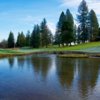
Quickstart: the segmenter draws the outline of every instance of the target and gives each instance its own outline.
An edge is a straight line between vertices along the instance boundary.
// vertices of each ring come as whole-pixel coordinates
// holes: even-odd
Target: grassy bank
[[[0,49],[0,57],[1,57],[5,56],[3,57],[10,56],[17,56],[30,54],[34,53],[32,54],[37,53],[60,53],[58,54],[62,53],[60,54],[64,53],[62,54],[67,54],[68,58],[70,56],[78,56],[76,55],[70,55],[74,53],[74,52],[78,52],[75,54],[80,54],[80,52],[94,53],[98,54],[96,53],[100,53],[100,42],[94,42],[90,43],[86,43],[72,46],[68,47],[61,47],[55,46],[51,46],[47,48],[32,49],[27,49],[23,48],[19,49]],[[84,55],[80,55],[80,57],[82,56]],[[68,54],[69,52],[69,56]],[[84,56],[86,56],[85,54]]]

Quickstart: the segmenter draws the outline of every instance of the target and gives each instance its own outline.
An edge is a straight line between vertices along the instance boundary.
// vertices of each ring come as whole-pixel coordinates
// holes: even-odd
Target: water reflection
[[[74,71],[75,61],[70,59],[58,58],[56,60],[56,65],[57,69],[56,67],[57,71],[57,75],[58,73],[59,80],[62,86],[65,88],[65,87],[69,88],[73,85],[72,84],[74,77]]]
[[[100,64],[99,60],[100,62],[100,60],[96,59],[80,59],[82,60],[77,60],[78,64],[79,64],[78,67],[78,85],[80,92],[80,94],[81,92],[83,96],[86,96],[87,95],[89,91],[93,92],[93,90],[95,87],[96,86],[99,73],[100,66],[99,68]]]
[[[19,85],[17,88],[17,85],[15,85],[15,90],[18,92],[19,92],[20,91],[22,94],[27,93],[27,95],[30,95],[32,100],[36,93],[38,98],[38,94],[43,94],[43,100],[47,98],[46,97],[52,98],[52,100],[66,100],[66,98],[69,100],[93,100],[92,98],[96,99],[94,100],[100,100],[98,99],[97,99],[97,95],[100,99],[99,93],[96,92],[96,94],[94,93],[97,88],[97,86],[100,87],[100,82],[99,78],[100,72],[100,59],[79,59],[63,58],[59,58],[53,55],[33,55],[29,56],[25,56],[21,57],[9,58],[7,60],[11,68],[19,67],[15,71],[16,74],[10,72],[6,77],[9,79],[9,75],[10,75],[10,82],[14,81],[18,81],[23,85]],[[26,90],[25,91],[26,86],[29,90],[28,92],[32,94],[28,94]],[[20,72],[19,69],[20,67],[23,71]],[[4,62],[2,59],[2,64],[3,66]],[[22,89],[22,90],[20,89],[17,91],[18,87]],[[0,71],[3,73],[2,71],[6,70],[4,69]],[[36,79],[38,78],[34,78],[38,76],[40,78]],[[8,87],[10,87],[10,84],[8,84]],[[3,95],[4,95],[2,91],[1,91]],[[73,98],[72,96],[73,94],[74,96]],[[8,63],[7,65],[4,66],[8,66]],[[7,84],[6,80],[5,83]],[[13,76],[14,74],[16,76]],[[25,88],[22,88],[23,86]],[[11,78],[12,75],[13,77]],[[4,86],[4,81],[3,84]],[[26,85],[24,84],[27,83]],[[21,97],[24,98],[26,97]],[[2,77],[1,79],[3,79]],[[13,84],[12,86],[14,86]],[[70,94],[71,96],[69,96]],[[2,89],[3,91],[3,88]],[[56,99],[53,99],[54,98]]]
[[[75,90],[81,94],[79,95],[83,97],[81,98],[87,98],[89,94],[92,94],[95,87],[96,86],[99,74],[100,64],[100,60],[96,59],[72,59],[66,58],[68,59],[64,58],[57,58],[56,63],[57,70],[57,74],[59,79],[59,81],[64,89],[67,88],[65,89],[69,89],[73,90],[73,87],[77,87],[77,90]],[[76,80],[76,82],[78,83],[74,84]]]
[[[23,68],[25,64],[26,59],[25,58],[27,57],[22,56],[21,57],[17,57],[17,63],[19,68]]]
[[[15,62],[14,58],[10,58],[12,57],[8,58],[8,61],[10,68],[13,68],[14,64],[14,60]]]
[[[41,57],[36,57],[32,56],[31,61],[31,65],[32,63],[33,68],[36,73],[41,75],[44,80],[46,77],[47,77],[49,69],[50,69],[51,65],[52,61],[51,63],[51,58],[47,56],[45,57],[39,56]]]

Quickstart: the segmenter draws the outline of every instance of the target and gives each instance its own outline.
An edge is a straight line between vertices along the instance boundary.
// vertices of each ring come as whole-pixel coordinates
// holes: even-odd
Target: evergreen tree
[[[31,35],[31,46],[34,48],[39,48],[40,46],[40,29],[39,25],[35,25],[33,31]]]
[[[88,7],[85,0],[82,0],[82,1],[78,9],[78,13],[79,12],[77,19],[78,17],[78,21],[80,25],[79,24],[80,30],[80,37],[82,42],[84,42],[88,40]]]
[[[70,42],[70,45],[72,41],[73,43],[74,39],[74,35],[75,37],[74,32],[74,22],[73,17],[69,9],[67,9],[66,14],[66,18],[65,16],[64,20],[62,24],[61,31],[61,38],[62,44],[66,43],[68,45]]]
[[[100,38],[100,27],[99,29],[98,35]]]
[[[21,32],[20,37],[20,47],[24,47],[26,43],[26,41],[25,36],[23,32]]]
[[[62,26],[61,31],[60,38],[61,36],[61,43],[64,47],[64,43],[66,43],[68,46],[70,34],[69,33],[70,25],[68,24],[71,24],[67,22],[69,21],[65,21]]]
[[[89,14],[90,22],[90,41],[95,41],[97,39],[99,30],[99,26],[97,17],[94,11],[95,10],[91,10]]]
[[[19,32],[17,39],[17,44],[16,42],[17,47],[24,47],[26,45],[26,41],[25,36],[23,32],[21,32],[20,34]]]
[[[11,31],[8,38],[8,48],[14,48],[15,44],[14,39],[14,35]]]
[[[47,41],[48,39],[47,44],[52,44],[53,42],[53,36],[51,31],[48,27],[48,37]]]
[[[81,32],[80,26],[78,26],[77,30],[77,34],[76,39],[78,44],[80,44],[81,40],[81,34],[80,36]]]
[[[57,29],[54,37],[54,40],[55,38],[54,42],[57,46],[58,44],[60,48],[60,46],[61,40],[60,35]]]
[[[63,43],[61,36],[62,34],[61,35],[62,31],[62,27],[66,19],[66,14],[65,16],[64,12],[62,12],[59,18],[59,20],[57,24],[57,27],[55,37],[55,43],[56,43],[60,46],[61,43]]]
[[[41,43],[41,46],[44,47],[45,46],[46,48],[49,44],[49,42],[48,42],[50,38],[49,35],[50,35],[50,31],[47,25],[46,19],[44,18],[41,24],[41,32],[40,36],[41,40],[40,39]]]
[[[73,41],[75,45],[77,38],[77,33],[76,35],[77,31],[77,27],[78,26],[74,25],[73,34]]]
[[[57,31],[58,29],[60,33],[61,31],[61,29],[63,24],[66,20],[66,16],[63,11],[60,16],[59,21],[57,25]]]
[[[28,46],[30,46],[30,42],[31,36],[30,35],[30,31],[28,31],[26,35],[26,46],[30,47]]]
[[[67,9],[66,15],[68,26],[68,30],[67,28],[68,31],[67,32],[68,36],[67,34],[68,38],[67,36],[68,40],[65,41],[69,41],[67,42],[71,44],[71,41],[72,43],[75,39],[74,35],[75,37],[75,35],[74,31],[75,33],[74,28],[75,28],[74,25],[74,20],[72,15],[69,9]]]
[[[100,41],[100,27],[99,29],[98,36],[96,40],[96,41]]]
[[[18,33],[16,45],[18,47],[20,47],[20,33]]]

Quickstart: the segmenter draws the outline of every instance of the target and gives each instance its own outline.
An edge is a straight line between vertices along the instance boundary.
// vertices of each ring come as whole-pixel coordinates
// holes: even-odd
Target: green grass
[[[3,55],[21,55],[30,53],[41,52],[52,52],[56,51],[54,52],[59,51],[76,51],[91,52],[99,52],[100,54],[100,42],[90,42],[92,43],[87,43],[71,46],[65,47],[51,46],[50,46],[47,48],[32,49],[26,48],[28,49],[21,48],[23,49],[0,49],[0,53],[1,57]]]
[[[88,51],[93,52],[91,51],[96,52],[100,52],[99,49],[100,51],[100,42],[92,42],[90,43],[86,43],[72,46],[62,47],[58,48],[60,47],[55,46],[51,47],[53,46],[46,48],[36,49],[33,51],[81,51],[90,52]]]

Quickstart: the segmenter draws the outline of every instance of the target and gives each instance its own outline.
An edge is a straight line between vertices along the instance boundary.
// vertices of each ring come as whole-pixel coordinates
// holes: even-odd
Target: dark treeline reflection
[[[21,56],[23,57],[17,57],[17,61],[18,67],[23,68],[24,68],[24,66],[26,62],[26,61],[25,57]]]
[[[57,58],[56,61],[56,67],[57,67],[56,69],[59,80],[59,81],[61,84],[63,88],[68,88],[72,89],[72,88],[74,81],[76,81],[77,79],[77,84],[76,82],[75,87],[77,87],[78,92],[81,93],[82,96],[86,96],[91,90],[91,93],[94,89],[97,83],[98,76],[99,76],[100,60],[98,59],[72,59],[68,58],[70,59],[66,58]],[[74,79],[75,77],[75,80]]]
[[[43,57],[44,56],[41,56],[37,57],[39,56],[35,57],[33,56],[31,59],[31,63],[34,69],[34,70],[36,73],[41,75],[43,79],[44,78],[45,79],[47,77],[49,69],[50,69],[51,65],[52,61],[51,63],[51,58],[47,56]]]
[[[80,90],[80,94],[81,92],[83,96],[87,95],[90,89],[91,93],[92,92],[96,85],[99,74],[100,64],[100,60],[98,59],[79,59],[81,60],[77,60],[78,66],[78,87],[79,89],[77,90]]]
[[[81,96],[86,97],[89,95],[87,94],[92,94],[97,84],[98,77],[99,75],[100,63],[100,59],[78,59],[64,58],[60,58],[53,55],[34,55],[32,56],[28,56],[12,58],[8,58],[8,63],[9,61],[10,68],[14,67],[15,65],[20,68],[25,69],[23,68],[27,68],[33,71],[33,76],[34,76],[38,75],[40,78],[41,79],[45,80],[48,78],[50,70],[51,72],[52,70],[54,74],[55,73],[53,77],[56,77],[58,79],[58,83],[60,83],[62,89],[67,90],[67,89],[71,90],[76,89],[76,90]],[[54,85],[56,83],[54,79]],[[16,65],[15,63],[16,61]],[[52,69],[53,68],[55,69]],[[73,88],[74,87],[76,88]]]
[[[15,59],[11,57],[12,58],[8,58],[8,62],[10,66],[10,68],[13,68],[15,61],[14,63]]]
[[[67,87],[69,88],[72,84],[74,77],[74,71],[75,61],[70,59],[58,58],[56,60],[56,68],[57,66],[56,70],[57,68],[57,73],[59,80],[61,84],[64,88]]]
[[[28,67],[26,68],[31,68],[34,72],[35,73],[36,73],[41,76],[41,77],[45,79],[47,76],[49,70],[52,65],[51,66],[52,62],[51,59],[53,59],[49,56],[45,56],[43,55],[37,56],[39,55],[36,55],[32,56],[24,56],[16,57],[17,65],[18,67],[24,69],[22,68]],[[8,62],[10,66],[10,68],[13,68],[13,66],[15,62],[15,58],[8,58]]]

